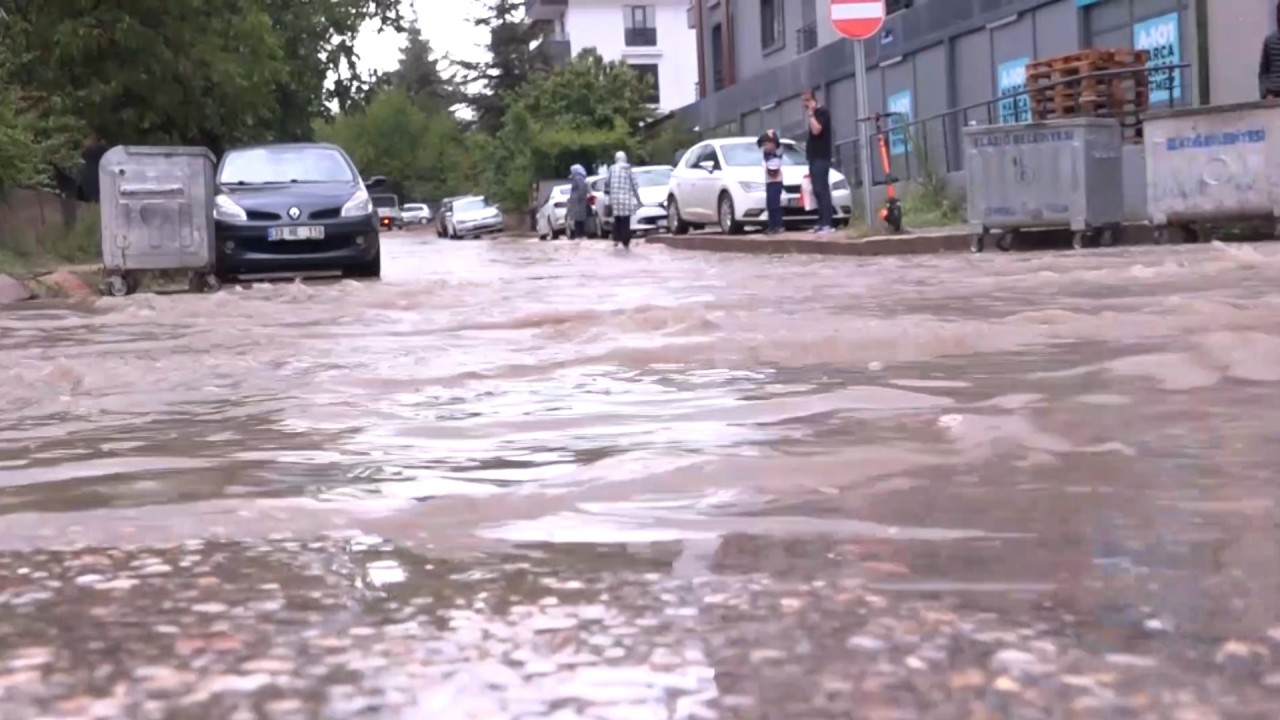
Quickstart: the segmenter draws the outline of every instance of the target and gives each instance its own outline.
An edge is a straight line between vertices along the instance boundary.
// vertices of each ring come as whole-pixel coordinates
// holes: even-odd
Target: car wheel
[[[743,230],[743,225],[736,220],[736,212],[732,198],[728,192],[722,192],[719,199],[718,206],[719,227],[722,232],[726,234],[740,234]]]
[[[381,277],[381,256],[380,249],[371,260],[363,264],[349,268],[343,272],[345,277],[354,278],[362,278],[377,279]]]
[[[682,220],[677,199],[673,195],[668,198],[668,214],[667,223],[668,231],[674,235],[686,235],[690,230],[690,226]]]

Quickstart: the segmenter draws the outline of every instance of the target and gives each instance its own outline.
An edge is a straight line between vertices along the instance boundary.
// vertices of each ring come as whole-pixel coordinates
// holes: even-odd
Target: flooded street
[[[1280,244],[1143,247],[1078,252],[854,258],[724,255],[642,246],[626,256],[601,243],[453,242],[404,233],[385,244],[382,283],[262,284],[209,295],[140,295],[82,307],[36,302],[0,314],[0,718],[535,718],[664,719],[1274,718],[1280,703],[1280,538],[1276,509],[1280,414]]]

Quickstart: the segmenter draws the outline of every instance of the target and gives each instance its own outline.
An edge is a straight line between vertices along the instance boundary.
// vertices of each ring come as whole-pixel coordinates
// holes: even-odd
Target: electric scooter
[[[901,116],[905,121],[905,116],[901,113],[877,113],[872,116],[886,189],[886,204],[879,212],[879,218],[894,233],[902,233],[903,225],[903,211],[896,193],[895,183],[899,180],[891,173],[891,164],[887,133],[893,130],[885,130],[885,121],[894,116]]]

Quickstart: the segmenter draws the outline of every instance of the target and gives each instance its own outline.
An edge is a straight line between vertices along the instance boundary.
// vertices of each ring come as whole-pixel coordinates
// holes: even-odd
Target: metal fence
[[[892,112],[857,120],[861,131],[863,122],[872,125],[870,137],[872,185],[886,185],[886,174],[879,153],[882,141],[888,151],[890,170],[894,182],[902,182],[930,175],[947,174],[963,170],[964,154],[961,140],[963,127],[974,125],[1010,124],[1031,121],[1030,95],[1058,87],[1080,86],[1087,81],[1147,74],[1149,78],[1150,109],[1191,105],[1190,63],[1164,65],[1158,69],[1138,68],[1097,72],[1061,80],[954,109],[925,118],[903,122],[904,116]],[[834,149],[833,163],[855,186],[862,187],[860,138],[837,141]],[[1136,125],[1125,127],[1130,134],[1138,130]]]

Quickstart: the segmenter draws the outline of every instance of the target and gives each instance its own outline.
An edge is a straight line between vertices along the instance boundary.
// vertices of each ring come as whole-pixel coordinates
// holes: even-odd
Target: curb
[[[50,271],[45,271],[35,275],[18,276],[7,274],[0,274],[0,306],[41,299],[57,299],[88,300],[100,297],[101,293],[97,285],[100,268],[89,266],[72,266]]]
[[[781,255],[792,254],[852,256],[885,256],[969,252],[973,232],[949,229],[941,231],[858,238],[836,236],[833,240],[814,237],[778,237],[730,235],[711,233],[695,233],[684,235],[652,235],[644,241],[677,249],[716,252]],[[1020,235],[1014,250],[1057,250],[1070,247],[1072,233],[1068,230],[1032,230]],[[1150,225],[1143,223],[1122,226],[1116,245],[1126,246],[1152,244],[1154,240]],[[989,241],[989,253],[998,252]]]
[[[646,243],[659,244],[678,249],[740,253],[769,254],[796,254],[862,256],[925,254],[969,251],[970,234],[948,233],[873,237],[857,239],[784,238],[729,236],[716,234],[656,235],[646,238]]]

